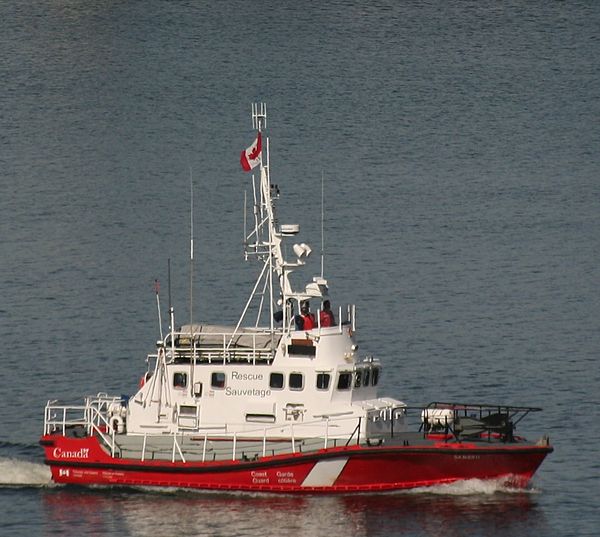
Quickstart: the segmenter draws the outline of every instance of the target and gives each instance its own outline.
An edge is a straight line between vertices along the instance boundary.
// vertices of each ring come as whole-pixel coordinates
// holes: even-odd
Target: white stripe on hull
[[[333,485],[341,473],[348,460],[347,456],[346,458],[323,460],[316,463],[304,480],[301,487],[329,486]]]

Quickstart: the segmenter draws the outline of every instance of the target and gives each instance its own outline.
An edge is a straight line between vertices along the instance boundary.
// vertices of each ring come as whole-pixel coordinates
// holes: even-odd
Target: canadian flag
[[[246,149],[241,152],[240,162],[242,167],[245,171],[249,171],[258,165],[261,161],[261,154],[262,146],[261,133],[257,132],[257,137],[253,144]]]

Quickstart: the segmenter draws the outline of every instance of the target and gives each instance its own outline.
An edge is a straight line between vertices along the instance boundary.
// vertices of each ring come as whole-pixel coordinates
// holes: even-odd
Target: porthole
[[[175,388],[184,389],[187,387],[187,377],[188,379],[187,373],[181,372],[175,372],[173,376],[173,385]]]
[[[281,373],[271,373],[270,376],[269,386],[273,389],[283,389],[284,385],[284,375]]]
[[[213,372],[211,376],[211,386],[214,388],[219,389],[223,389],[225,388],[226,380],[226,376],[224,372]]]

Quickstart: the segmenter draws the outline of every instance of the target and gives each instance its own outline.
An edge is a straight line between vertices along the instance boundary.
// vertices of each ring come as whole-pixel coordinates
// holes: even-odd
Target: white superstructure
[[[297,224],[280,225],[275,208],[280,189],[270,181],[269,143],[267,138],[257,159],[259,176],[252,176],[252,209],[245,247],[246,258],[256,258],[263,266],[236,327],[190,323],[176,329],[172,307],[170,314],[170,332],[157,344],[157,353],[151,356],[153,365],[138,392],[124,406],[114,405],[112,425],[122,434],[182,434],[220,436],[240,435],[257,436],[256,431],[263,427],[270,437],[290,437],[290,424],[295,426],[298,437],[320,435],[325,426],[329,437],[347,437],[360,424],[358,433],[375,434],[380,420],[400,430],[404,414],[396,410],[403,405],[400,401],[376,396],[382,368],[377,360],[359,358],[356,337],[355,306],[339,307],[333,312],[334,326],[321,320],[322,303],[329,300],[328,281],[321,276],[315,276],[300,290],[292,288],[290,274],[302,267],[312,250],[306,243],[293,244],[294,260],[284,258],[282,244],[285,238],[294,238],[300,229]],[[260,152],[262,133],[266,126],[266,105],[260,104],[252,107],[252,117]],[[314,327],[303,328],[299,314],[308,301],[313,311]],[[246,321],[251,315],[255,320],[254,324]]]

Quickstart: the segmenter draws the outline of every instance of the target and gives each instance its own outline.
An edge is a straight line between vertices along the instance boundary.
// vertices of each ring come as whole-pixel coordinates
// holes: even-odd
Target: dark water
[[[595,2],[327,2],[267,2],[6,0],[0,4],[0,338],[3,343],[0,374],[0,535],[272,535],[463,536],[596,535],[598,531],[600,383],[600,268],[600,97],[600,6]],[[533,438],[549,433],[557,451],[543,464],[530,492],[503,492],[485,483],[383,496],[289,497],[72,489],[49,486],[38,442],[46,400],[75,398],[100,391],[131,393],[158,332],[152,283],[156,277],[166,283],[167,258],[172,260],[174,302],[179,320],[188,319],[188,220],[190,169],[196,186],[195,317],[222,324],[237,320],[257,268],[242,263],[242,203],[248,179],[239,169],[238,152],[251,142],[250,102],[268,101],[273,178],[282,188],[281,219],[302,225],[303,239],[320,249],[321,175],[325,182],[325,268],[336,303],[355,302],[358,307],[361,350],[381,358],[387,367],[383,392],[415,404],[446,398],[533,405],[546,409],[520,429]]]

